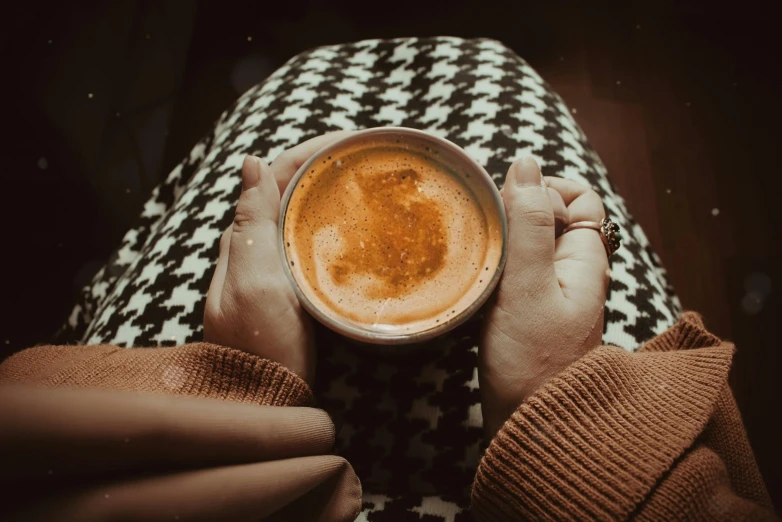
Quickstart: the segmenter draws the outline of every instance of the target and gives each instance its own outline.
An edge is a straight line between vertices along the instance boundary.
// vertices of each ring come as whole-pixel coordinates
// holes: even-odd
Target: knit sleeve
[[[21,382],[53,387],[89,388],[139,391],[227,400],[235,402],[282,406],[301,406],[311,402],[312,394],[306,383],[295,374],[280,364],[244,352],[207,343],[193,343],[175,347],[126,349],[113,346],[39,346],[22,351],[6,360],[0,367],[0,383]]]
[[[686,314],[680,323],[634,355],[609,346],[596,349],[542,387],[516,410],[491,442],[479,466],[472,490],[472,511],[477,521],[523,520],[610,519],[666,520],[670,519],[717,520],[762,519],[774,516],[741,422],[726,382],[734,347],[707,333],[696,314]]]

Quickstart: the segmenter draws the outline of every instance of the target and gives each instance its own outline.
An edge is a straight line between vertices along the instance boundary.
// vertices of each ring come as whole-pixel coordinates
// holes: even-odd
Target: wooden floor
[[[7,98],[15,117],[5,156],[10,190],[3,190],[0,212],[6,243],[22,255],[6,257],[8,280],[0,302],[13,316],[2,327],[5,353],[45,339],[62,320],[77,289],[106,258],[156,182],[182,158],[240,92],[298,52],[314,46],[368,38],[442,34],[499,39],[526,59],[563,97],[608,168],[609,174],[665,265],[684,307],[701,312],[710,330],[737,343],[732,383],[760,466],[778,506],[782,506],[782,460],[777,401],[782,396],[781,359],[775,326],[780,317],[781,272],[779,189],[781,136],[776,18],[759,3],[724,9],[707,2],[661,0],[653,3],[625,2],[609,8],[572,2],[483,2],[453,1],[445,8],[434,2],[398,0],[378,17],[377,5],[359,0],[234,1],[187,3],[189,11],[140,1],[109,3],[62,4],[53,11],[42,2],[27,2],[17,18],[3,18],[0,45],[18,71],[5,81],[17,90]],[[108,146],[119,111],[128,124],[119,130],[136,137],[124,156]],[[106,45],[67,44],[67,34],[85,34],[88,26],[100,31]],[[110,42],[133,59],[140,72],[147,72],[145,83],[128,75],[130,61],[111,50]],[[237,63],[250,57],[255,65],[250,76],[232,74]],[[156,45],[163,34],[171,61],[160,60]],[[137,120],[129,120],[124,104],[135,98]],[[139,162],[137,184],[127,164]],[[112,76],[104,83],[98,81],[107,70]],[[143,69],[156,63],[160,71]]]
[[[717,13],[694,8],[683,12],[628,12],[620,16],[580,11],[581,23],[572,23],[570,36],[562,45],[559,58],[534,64],[573,109],[574,116],[605,163],[611,177],[668,270],[672,282],[685,308],[701,312],[710,330],[736,342],[738,350],[731,378],[759,463],[778,506],[782,503],[782,474],[776,401],[782,394],[779,383],[780,359],[775,327],[780,317],[780,221],[775,192],[781,167],[776,155],[780,147],[778,81],[769,76],[771,53],[770,33],[763,32],[764,24],[755,18],[735,19],[735,12]]]

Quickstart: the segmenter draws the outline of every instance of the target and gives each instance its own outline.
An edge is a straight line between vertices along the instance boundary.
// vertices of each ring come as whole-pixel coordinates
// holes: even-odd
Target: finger
[[[544,176],[545,182],[548,187],[557,191],[562,198],[565,205],[568,206],[578,197],[591,190],[589,187],[577,182],[553,176]]]
[[[302,165],[316,152],[337,140],[349,136],[357,131],[335,131],[310,139],[283,152],[272,161],[271,168],[274,176],[277,182],[280,194],[284,192],[289,182]]]
[[[227,270],[232,227],[228,227],[221,235],[219,246],[219,254],[218,258],[208,292],[205,308],[205,313],[216,317],[220,309],[220,302]]]
[[[552,205],[555,221],[555,236],[557,237],[562,233],[568,222],[567,208],[561,195],[553,188],[549,188],[548,191]],[[499,191],[502,196],[504,186]]]
[[[507,215],[509,247],[505,277],[513,279],[511,283],[528,289],[532,286],[556,284],[553,268],[553,260],[555,240],[555,221],[551,198],[541,176],[540,168],[532,157],[526,157],[515,161],[508,171],[502,195]]]
[[[234,284],[234,289],[252,288],[270,274],[282,276],[282,272],[277,243],[277,226],[280,201],[279,190],[269,166],[258,158],[247,156],[242,167],[242,190],[236,210],[230,241],[226,282]]]
[[[555,198],[554,193],[561,198],[562,203],[566,206],[566,211],[568,219],[568,223],[575,223],[581,221],[600,221],[605,217],[605,213],[602,201],[597,193],[589,187],[573,181],[560,178],[547,176],[544,180],[549,188],[549,195]]]
[[[565,205],[562,197],[559,192],[552,188],[548,188],[548,193],[551,201],[555,222],[555,236],[558,237],[562,232],[568,222],[568,213],[566,205]]]
[[[605,300],[607,282],[609,278],[608,259],[599,231],[588,229],[576,229],[564,233],[557,241],[554,256],[554,261],[557,275],[563,294],[571,300],[594,299]],[[547,184],[561,194],[567,207],[570,224],[585,221],[599,223],[605,216],[605,211],[599,195],[588,187],[572,181],[555,178],[547,178]]]

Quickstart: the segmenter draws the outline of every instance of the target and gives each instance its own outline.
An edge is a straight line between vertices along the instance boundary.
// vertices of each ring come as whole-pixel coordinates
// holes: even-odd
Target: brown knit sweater
[[[633,355],[613,347],[599,347],[557,376],[521,405],[494,438],[480,464],[472,491],[472,511],[476,520],[714,520],[776,519],[726,380],[734,348],[707,332],[696,314],[686,314],[678,324]],[[36,347],[12,356],[0,368],[0,399],[17,405],[15,409],[0,404],[0,416],[18,420],[18,430],[0,430],[0,456],[11,464],[0,476],[0,482],[40,479],[54,454],[63,462],[64,474],[75,473],[71,468],[105,470],[107,458],[114,472],[127,473],[130,468],[146,469],[152,460],[200,467],[206,444],[213,455],[208,464],[265,461],[274,458],[296,461],[299,474],[301,455],[324,454],[333,442],[333,427],[321,418],[292,419],[282,433],[274,429],[259,456],[259,442],[237,442],[237,431],[252,410],[233,413],[231,409],[251,405],[302,406],[311,399],[311,392],[301,380],[280,365],[234,350],[201,343],[171,348],[125,350],[114,347]],[[311,474],[315,478],[276,503],[261,499],[251,512],[239,510],[258,495],[258,489],[233,487],[228,501],[224,493],[216,504],[209,495],[225,476],[203,478],[204,489],[168,486],[185,496],[179,505],[175,494],[152,496],[143,488],[130,489],[129,500],[107,512],[128,519],[168,518],[175,511],[180,514],[193,496],[205,499],[188,512],[194,520],[207,514],[226,520],[267,511],[280,519],[351,520],[360,505],[360,487],[344,461],[323,455]],[[56,405],[40,391],[20,393],[10,383],[84,389],[94,394],[88,401],[104,401],[118,390],[149,392],[132,397],[160,397],[164,394],[190,397],[155,405],[154,415],[168,417],[163,437],[145,439],[131,458],[116,457],[116,434],[104,456],[73,464],[66,457],[82,446],[90,453],[101,453],[103,439],[77,443],[81,433],[123,423],[146,425],[146,403],[108,422],[106,413],[86,417],[84,431],[67,428],[67,451],[42,451],[42,443],[23,443],[49,432],[49,445],[63,441],[57,408],[70,408],[78,401],[71,390],[57,391],[66,397]],[[70,513],[75,509],[106,515],[106,498],[93,492],[77,504],[54,489],[54,496],[36,516]],[[187,437],[204,426],[183,428],[194,416],[188,409],[206,405],[204,416],[223,415],[208,436]],[[318,512],[329,513],[328,517],[305,511],[295,501],[329,480],[338,484],[319,494]],[[254,475],[263,479],[290,468],[263,468]],[[293,410],[317,411],[306,408],[274,408],[268,415]],[[131,400],[123,395],[118,399],[126,411]],[[223,401],[220,411],[214,408],[215,399]],[[246,437],[259,437],[257,427]],[[56,421],[39,420],[47,414]]]
[[[541,388],[518,408],[489,446],[477,472],[472,495],[473,512],[477,520],[707,520],[758,520],[775,519],[765,486],[760,475],[739,414],[726,381],[734,348],[706,331],[698,314],[686,313],[679,323],[634,354],[612,347],[598,347]]]

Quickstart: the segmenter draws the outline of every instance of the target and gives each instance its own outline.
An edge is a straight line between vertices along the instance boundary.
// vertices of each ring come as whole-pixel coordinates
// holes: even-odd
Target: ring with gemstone
[[[615,223],[608,218],[604,218],[600,222],[588,221],[583,221],[574,223],[567,226],[563,232],[563,234],[576,229],[590,229],[598,231],[604,246],[609,257],[621,247],[621,231],[619,225]]]

